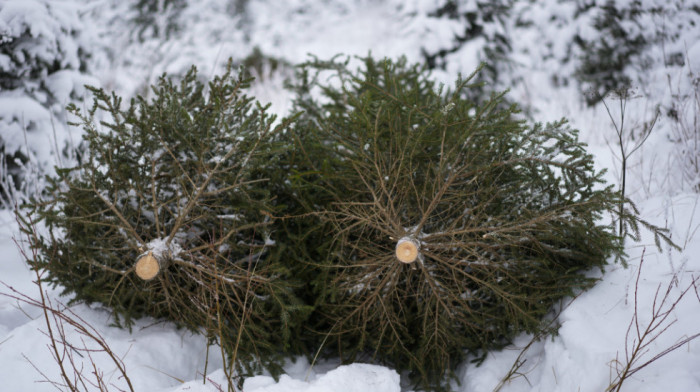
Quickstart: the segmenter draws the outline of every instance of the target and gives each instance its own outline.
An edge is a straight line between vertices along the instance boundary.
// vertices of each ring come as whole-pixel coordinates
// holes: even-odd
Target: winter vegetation
[[[0,250],[0,376],[7,391],[434,391],[644,391],[700,389],[700,258],[700,138],[700,6],[691,1],[631,0],[570,1],[482,0],[401,1],[135,0],[0,0]]]

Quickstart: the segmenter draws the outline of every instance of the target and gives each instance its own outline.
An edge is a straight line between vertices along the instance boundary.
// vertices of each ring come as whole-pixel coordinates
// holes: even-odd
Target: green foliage
[[[139,97],[125,106],[120,97],[92,87],[94,105],[86,112],[70,106],[85,134],[86,154],[76,168],[60,169],[49,182],[46,199],[32,202],[24,223],[41,257],[29,262],[78,301],[101,303],[114,309],[116,325],[130,326],[135,317],[152,316],[204,334],[228,353],[228,380],[265,368],[277,374],[282,356],[296,354],[340,356],[343,360],[376,360],[410,373],[421,387],[435,390],[446,386],[457,365],[471,355],[504,346],[520,331],[539,333],[548,325],[542,320],[555,302],[593,284],[582,272],[622,256],[622,244],[612,225],[602,225],[608,214],[618,214],[633,237],[641,224],[656,231],[658,241],[667,237],[635,216],[634,206],[605,184],[575,132],[562,122],[527,125],[499,93],[472,99],[484,86],[474,81],[477,71],[446,92],[432,82],[425,67],[365,57],[361,71],[350,71],[349,61],[313,61],[300,67],[295,108],[300,114],[277,124],[267,109],[243,93],[250,81],[229,71],[204,86],[192,68],[177,85],[164,76],[154,88],[152,101]],[[156,256],[162,269],[154,279],[145,281],[135,275],[135,261],[149,253]],[[419,248],[416,262],[401,263],[394,252],[401,239],[413,241]],[[37,221],[47,225],[46,237],[32,230]]]
[[[611,225],[601,224],[619,206],[619,194],[603,183],[602,172],[595,172],[592,158],[564,120],[555,123],[529,125],[517,119],[517,107],[503,108],[503,94],[493,94],[480,105],[469,99],[473,76],[457,81],[453,91],[444,92],[437,88],[423,68],[398,61],[364,59],[364,69],[353,74],[345,61],[311,62],[302,68],[296,108],[304,111],[294,130],[293,182],[299,201],[315,211],[316,232],[308,224],[308,252],[320,269],[312,283],[317,300],[314,325],[322,352],[351,360],[371,358],[409,372],[422,387],[439,388],[468,355],[503,346],[522,331],[535,332],[542,328],[542,320],[556,301],[594,283],[581,272],[604,265],[610,256],[622,256],[621,242]],[[398,239],[408,238],[419,244],[419,259],[411,264],[400,263],[395,254]],[[634,221],[628,213],[621,219]]]
[[[84,128],[88,154],[78,167],[58,170],[58,175],[50,180],[47,200],[34,202],[32,212],[47,225],[49,235],[44,238],[34,237],[42,258],[33,261],[33,267],[48,271],[51,283],[63,285],[66,293],[74,293],[73,301],[97,302],[112,307],[116,324],[129,326],[134,318],[149,316],[173,321],[179,325],[205,334],[225,349],[241,375],[264,366],[274,372],[279,371],[279,356],[287,347],[293,329],[302,319],[306,309],[293,295],[293,281],[284,268],[268,262],[267,257],[274,245],[269,227],[276,208],[272,201],[267,176],[283,147],[273,142],[273,137],[288,125],[286,121],[274,126],[275,117],[243,92],[250,80],[232,76],[230,70],[205,86],[199,82],[194,67],[177,86],[164,76],[153,89],[154,97],[150,102],[139,96],[123,109],[121,97],[91,87],[95,97],[93,107],[85,114],[75,107],[69,108]],[[136,260],[149,251],[158,256],[164,268],[153,280],[143,281],[133,273]]]

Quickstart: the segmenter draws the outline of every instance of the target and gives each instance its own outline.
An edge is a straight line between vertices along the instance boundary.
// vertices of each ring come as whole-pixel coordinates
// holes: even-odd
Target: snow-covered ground
[[[641,242],[627,241],[628,267],[617,264],[589,274],[601,278],[594,288],[561,305],[559,334],[536,339],[525,334],[504,350],[491,352],[480,365],[467,362],[460,367],[455,390],[467,392],[496,391],[604,391],[616,378],[643,338],[634,367],[644,366],[623,383],[621,391],[700,391],[700,339],[682,343],[700,332],[700,297],[693,283],[700,275],[700,194],[696,192],[698,174],[686,162],[699,154],[692,143],[678,143],[679,127],[669,117],[671,109],[696,132],[687,138],[697,137],[700,108],[692,99],[700,72],[700,30],[692,25],[700,20],[688,2],[646,0],[641,4],[666,10],[642,19],[642,30],[662,29],[669,38],[655,41],[640,57],[646,68],[633,64],[626,70],[635,84],[638,97],[629,101],[625,113],[628,131],[638,130],[651,121],[658,104],[662,113],[649,139],[630,157],[627,190],[645,220],[671,229],[672,238],[683,250],[657,249],[649,233],[642,231]],[[0,90],[0,136],[7,143],[22,144],[15,129],[21,122],[4,120],[14,114],[34,119],[40,131],[30,142],[40,156],[50,156],[56,149],[50,135],[68,127],[55,124],[59,106],[83,94],[78,82],[89,81],[125,96],[148,93],[147,86],[163,73],[178,75],[195,63],[204,76],[220,71],[230,56],[239,62],[257,48],[266,55],[294,64],[307,60],[310,53],[324,60],[336,54],[406,57],[411,61],[423,61],[423,53],[455,47],[455,36],[464,33],[465,20],[436,15],[434,1],[310,0],[249,0],[153,1],[165,10],[140,34],[131,21],[137,15],[130,0],[0,0],[0,33],[12,32],[31,11],[52,3],[58,20],[77,33],[71,36],[52,24],[36,31],[61,43],[76,42],[90,49],[85,69],[55,76],[48,88],[59,98],[48,111],[42,97],[29,99],[19,91]],[[498,88],[510,88],[510,98],[523,104],[537,122],[567,117],[593,152],[600,168],[608,168],[608,180],[616,184],[620,178],[619,148],[611,119],[620,120],[619,102],[609,97],[610,117],[602,105],[587,107],[577,82],[553,83],[553,75],[570,77],[575,73],[577,49],[568,44],[577,36],[595,38],[591,14],[574,18],[575,2],[545,1],[518,1],[505,22],[486,24],[485,37],[503,32],[511,38],[508,68],[497,82]],[[94,328],[122,361],[135,391],[217,391],[226,379],[216,348],[207,349],[205,339],[152,319],[139,320],[130,332],[111,326],[110,311],[96,306],[76,305],[70,310]],[[34,272],[29,270],[15,242],[23,240],[11,213],[0,210],[0,280],[7,285],[0,288],[0,322],[0,391],[51,391],[57,388],[45,380],[60,380],[59,369],[52,357],[42,311],[17,301],[15,290],[35,299],[38,295]],[[303,357],[288,363],[285,374],[277,381],[265,374],[244,380],[243,392],[401,391],[411,389],[392,368],[369,364],[309,363]],[[449,85],[459,73],[468,74],[486,57],[483,37],[470,40],[445,55],[445,68],[434,72],[435,78]],[[289,95],[281,86],[292,71],[285,66],[274,71],[264,64],[253,92],[261,101],[271,101],[277,114],[289,109]],[[94,357],[72,356],[88,375],[93,361],[113,390],[127,386],[111,359],[97,352]],[[77,346],[93,344],[68,327],[65,336]],[[77,70],[74,47],[63,48],[66,67]],[[666,54],[676,51],[685,54],[683,65],[667,63]],[[478,9],[476,0],[456,2],[461,13]],[[54,305],[67,301],[55,290],[46,288]],[[653,321],[661,322],[648,336],[643,333]],[[169,22],[179,28],[166,35]],[[637,139],[630,135],[628,148],[634,147]],[[654,360],[673,346],[678,348]],[[0,54],[0,68],[7,63]],[[687,288],[684,298],[674,303]]]

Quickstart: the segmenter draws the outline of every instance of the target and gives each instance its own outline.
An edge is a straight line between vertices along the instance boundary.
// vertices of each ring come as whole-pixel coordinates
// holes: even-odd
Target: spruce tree
[[[227,351],[240,376],[263,367],[279,372],[279,358],[289,345],[290,330],[300,323],[305,309],[293,295],[290,278],[284,268],[268,262],[268,256],[276,245],[269,227],[276,210],[268,181],[275,155],[283,149],[272,138],[287,126],[286,120],[275,125],[275,117],[243,92],[250,81],[233,75],[230,70],[206,85],[198,81],[194,67],[177,85],[164,75],[153,89],[153,100],[138,97],[125,106],[120,97],[93,87],[94,105],[85,113],[74,106],[69,108],[84,129],[88,153],[79,166],[59,170],[50,180],[47,198],[32,205],[32,216],[47,225],[48,236],[34,238],[41,255],[31,266],[46,270],[51,282],[63,286],[65,294],[73,294],[72,301],[98,302],[113,309],[116,324],[129,326],[135,318],[146,316],[173,321],[179,326],[204,333]]]
[[[476,102],[470,99],[474,74],[459,80],[450,92],[435,85],[422,67],[401,61],[364,59],[362,69],[353,73],[345,61],[313,61],[302,68],[296,108],[304,113],[295,125],[293,175],[296,197],[315,211],[307,226],[306,254],[313,256],[305,262],[318,268],[308,297],[317,297],[313,328],[322,353],[341,356],[345,360],[376,360],[410,373],[422,388],[441,388],[460,362],[470,354],[481,355],[487,350],[504,346],[519,332],[540,332],[545,317],[555,302],[588,287],[594,282],[582,272],[594,267],[603,267],[611,256],[622,257],[621,241],[605,218],[616,211],[620,197],[595,169],[592,158],[565,120],[549,124],[529,124],[519,119],[517,107],[504,105],[502,92]],[[622,219],[633,221],[633,216],[625,214]]]

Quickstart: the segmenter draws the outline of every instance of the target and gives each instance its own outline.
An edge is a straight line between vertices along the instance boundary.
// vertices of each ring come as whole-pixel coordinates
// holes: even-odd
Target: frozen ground
[[[602,278],[595,287],[561,306],[559,335],[538,340],[521,335],[510,348],[490,353],[481,365],[466,363],[460,367],[457,391],[474,392],[500,390],[506,392],[545,391],[605,391],[627,361],[645,330],[656,313],[666,311],[687,287],[691,289],[644,342],[659,333],[659,337],[641,351],[635,366],[639,366],[700,331],[700,298],[692,283],[700,273],[700,195],[693,191],[693,178],[682,166],[687,152],[671,141],[677,133],[672,122],[662,115],[647,143],[631,157],[627,190],[646,220],[671,229],[673,239],[683,249],[658,251],[646,232],[640,242],[627,241],[628,267],[612,263],[605,272],[591,271],[590,275]],[[164,72],[179,74],[195,63],[205,75],[219,71],[228,57],[240,60],[257,47],[263,52],[293,64],[306,60],[308,52],[325,59],[337,53],[382,56],[407,56],[410,61],[421,61],[423,48],[448,48],[463,27],[458,21],[429,15],[434,6],[430,1],[369,0],[316,2],[309,0],[276,1],[268,0],[246,1],[202,0],[171,15],[181,28],[167,39],[147,30],[139,41],[127,26],[133,12],[126,1],[112,0],[60,1],[68,10],[75,10],[69,25],[82,28],[81,42],[89,42],[93,50],[87,75],[72,75],[70,81],[85,77],[123,95],[147,94],[146,86]],[[589,144],[601,168],[609,168],[608,180],[615,183],[620,179],[618,149],[610,119],[602,106],[587,108],[576,84],[553,86],[551,74],[571,74],[574,65],[561,63],[568,49],[565,44],[575,34],[591,34],[588,19],[571,20],[572,10],[566,2],[519,2],[516,9],[522,23],[508,21],[500,28],[509,29],[512,39],[511,97],[527,105],[536,120],[547,121],[566,116]],[[130,332],[112,327],[108,310],[78,304],[71,311],[94,327],[123,362],[136,391],[216,391],[226,380],[215,348],[208,353],[204,339],[153,320],[140,320]],[[57,389],[45,380],[59,380],[59,370],[51,356],[45,322],[40,311],[8,296],[0,296],[0,391],[51,391]],[[410,389],[393,369],[371,364],[340,365],[326,362],[310,366],[304,358],[289,363],[278,382],[264,374],[244,381],[244,392],[400,391]],[[654,105],[670,108],[676,97],[697,89],[688,75],[700,73],[700,34],[685,28],[680,17],[674,46],[683,46],[687,59],[684,66],[669,67],[659,60],[672,44],[653,46],[648,52],[654,66],[635,76],[641,81],[639,98],[630,101],[626,113],[630,130],[652,119]],[[641,369],[623,384],[622,391],[700,391],[700,340],[694,340]],[[26,266],[15,242],[22,239],[10,213],[0,210],[0,280],[9,286],[0,287],[0,292],[13,295],[12,290],[37,298],[36,277]],[[450,83],[458,73],[470,73],[484,57],[482,40],[476,38],[447,56],[445,70],[436,71],[435,78]],[[259,99],[273,102],[273,110],[281,112],[289,108],[288,96],[281,87],[289,71],[264,68],[254,92]],[[92,359],[115,390],[126,386],[112,362],[98,354]],[[36,123],[48,127],[48,113],[31,102],[23,109],[42,119]],[[84,344],[78,332],[66,329],[67,337],[78,346]],[[0,11],[9,9],[25,0],[0,0]],[[49,296],[56,305],[67,300],[49,289]],[[90,359],[75,355],[89,373]],[[692,123],[692,106],[681,112]],[[164,27],[169,21],[164,17],[153,22]],[[11,99],[10,93],[0,91],[0,100]],[[25,4],[43,4],[47,1],[34,0]],[[465,0],[462,10],[475,5]],[[11,27],[10,17],[0,21]],[[502,383],[512,369],[513,377]],[[612,118],[620,118],[613,107]],[[61,90],[58,81],[51,88]]]

